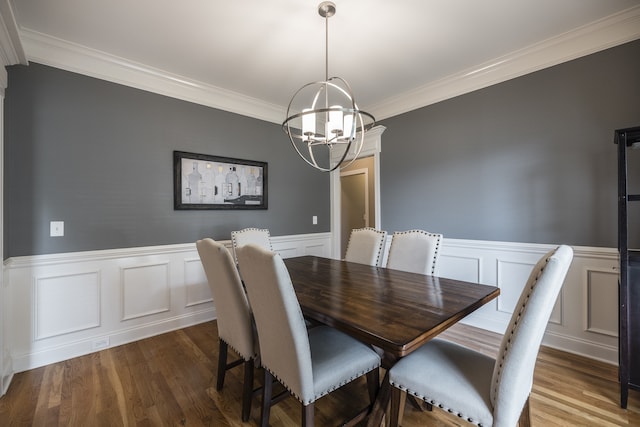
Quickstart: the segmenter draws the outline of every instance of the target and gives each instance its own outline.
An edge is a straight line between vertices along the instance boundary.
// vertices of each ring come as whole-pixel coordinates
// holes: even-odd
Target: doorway
[[[340,173],[341,193],[341,258],[343,258],[346,252],[346,248],[351,230],[358,228],[369,227],[369,202],[368,169],[356,169]]]
[[[367,169],[368,209],[366,214],[369,227],[381,228],[380,205],[380,179],[379,175],[380,167],[381,137],[386,127],[379,125],[367,132],[363,149],[358,157],[349,167],[331,172],[331,209],[332,257],[336,259],[342,259],[350,233],[352,228],[361,228],[362,225],[358,227],[343,225],[343,215],[342,186],[343,174],[362,169]],[[360,224],[364,223],[362,218]],[[361,212],[360,216],[365,217]]]

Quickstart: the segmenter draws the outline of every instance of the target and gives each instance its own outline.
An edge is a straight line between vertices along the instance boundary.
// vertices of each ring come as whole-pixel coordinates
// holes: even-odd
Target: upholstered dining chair
[[[533,269],[519,299],[505,333],[496,359],[454,343],[439,339],[434,339],[396,363],[389,372],[389,379],[392,386],[390,424],[397,427],[401,409],[402,392],[423,400],[434,407],[439,407],[471,423],[481,426],[508,427],[530,425],[529,408],[529,395],[532,387],[535,364],[540,345],[555,302],[562,286],[573,257],[572,247],[562,245],[543,256]]]
[[[383,250],[385,246],[387,232],[368,227],[355,229],[351,231],[345,254],[344,260],[347,261],[376,266],[381,266],[383,255]]]
[[[197,250],[200,256],[216,307],[217,322],[219,338],[219,357],[217,371],[217,391],[223,388],[226,370],[244,364],[244,376],[242,414],[242,421],[249,421],[253,390],[254,368],[256,358],[258,354],[257,338],[254,333],[250,307],[235,263],[231,255],[224,245],[209,238],[196,241]],[[227,364],[228,347],[232,348],[241,358],[233,362]]]
[[[386,267],[393,269],[428,275],[435,275],[442,237],[442,234],[431,233],[423,230],[408,230],[410,231],[395,232],[393,233],[388,255]]]
[[[302,425],[307,427],[314,426],[314,402],[321,397],[363,375],[367,375],[370,397],[372,401],[378,389],[380,358],[370,347],[345,334],[327,326],[320,326],[310,329],[306,328],[302,312],[287,269],[280,255],[253,244],[237,248],[238,259],[253,312],[260,346],[261,362],[265,375],[263,391],[261,426],[268,427],[272,395],[273,378],[277,379],[292,395],[302,403]]]
[[[271,251],[273,251],[270,235],[270,231],[267,229],[263,229],[252,227],[248,228],[245,228],[241,230],[231,232],[232,247],[234,258],[237,262],[236,249],[247,244],[253,243]]]

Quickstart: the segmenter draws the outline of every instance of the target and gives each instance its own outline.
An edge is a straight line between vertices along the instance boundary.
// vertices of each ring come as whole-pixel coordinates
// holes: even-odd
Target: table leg
[[[367,420],[367,427],[377,427],[381,426],[385,413],[386,413],[390,398],[391,386],[389,382],[388,369],[384,377],[379,391],[370,414]]]
[[[407,393],[406,392],[402,392],[400,393],[400,397],[398,400],[398,410],[399,412],[397,417],[397,421],[398,425],[402,425],[403,416],[407,397]]]

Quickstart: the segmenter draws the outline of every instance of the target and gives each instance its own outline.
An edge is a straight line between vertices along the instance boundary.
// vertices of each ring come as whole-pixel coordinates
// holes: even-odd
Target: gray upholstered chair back
[[[284,385],[304,404],[315,401],[310,345],[304,318],[287,269],[282,259],[279,255],[254,244],[248,244],[238,248],[237,253],[249,299],[252,305],[260,346],[262,366]]]
[[[255,357],[257,353],[253,331],[250,306],[234,261],[231,255],[224,245],[211,239],[197,240],[196,244],[213,297],[216,309],[219,338],[223,340],[239,354],[245,361]]]
[[[270,232],[268,229],[252,228],[245,228],[241,230],[231,232],[232,247],[235,261],[237,261],[236,249],[248,244],[256,244],[270,251],[273,251],[270,236]]]
[[[431,275],[435,274],[438,260],[442,234],[429,233],[423,230],[408,230],[410,231],[396,232],[393,233],[386,266],[388,268],[422,274]]]
[[[534,267],[516,306],[502,341],[494,369],[490,396],[494,411],[494,426],[515,426],[531,390],[536,359],[548,321],[570,265],[573,257],[573,251],[571,247],[563,245],[545,255]]]
[[[350,235],[345,255],[345,261],[353,262],[375,266],[380,266],[382,262],[387,232],[368,227],[353,230]]]

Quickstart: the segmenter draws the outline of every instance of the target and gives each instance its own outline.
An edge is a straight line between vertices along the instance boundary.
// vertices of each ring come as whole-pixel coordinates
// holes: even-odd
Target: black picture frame
[[[247,210],[268,208],[268,166],[267,162],[256,161],[179,151],[174,151],[174,210],[236,209]]]

